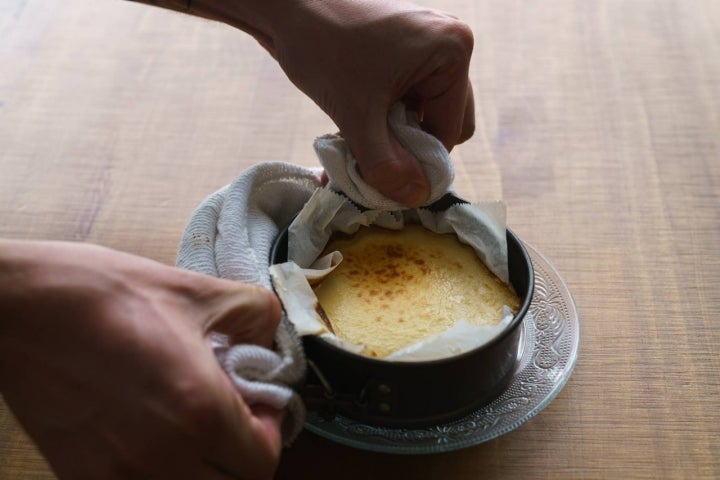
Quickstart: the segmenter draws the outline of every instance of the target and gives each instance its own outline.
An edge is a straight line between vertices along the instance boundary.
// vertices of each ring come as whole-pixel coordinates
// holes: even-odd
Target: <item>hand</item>
[[[290,2],[299,6],[297,11],[279,13],[273,25],[273,45],[265,44],[276,57],[289,78],[335,121],[357,160],[363,178],[387,197],[410,206],[421,205],[429,196],[429,183],[417,160],[399,144],[388,129],[387,116],[393,104],[402,100],[419,111],[424,129],[438,138],[448,150],[469,138],[474,130],[474,105],[468,70],[474,39],[469,28],[454,17],[400,1],[366,0],[362,1]]]
[[[292,1],[278,0],[193,0],[190,13],[230,24],[251,34],[275,57],[291,81],[319,105],[336,123],[356,158],[362,175],[366,182],[391,199],[409,206],[423,205],[429,194],[429,183],[418,161],[402,147],[389,131],[387,120],[391,107],[400,100],[419,112],[422,127],[441,141],[448,151],[472,136],[475,127],[473,93],[468,77],[469,64],[473,46],[473,36],[469,27],[452,16],[399,0],[335,0],[331,1],[297,0]],[[181,10],[188,3],[183,0],[153,0],[153,4]]]
[[[279,458],[281,446],[279,427],[282,414],[267,407],[246,405],[216,361],[205,335],[216,328],[240,341],[271,347],[280,314],[280,306],[270,291],[164,266],[149,260],[94,246],[60,243],[0,242],[0,386],[5,400],[61,479],[191,479],[271,478]]]

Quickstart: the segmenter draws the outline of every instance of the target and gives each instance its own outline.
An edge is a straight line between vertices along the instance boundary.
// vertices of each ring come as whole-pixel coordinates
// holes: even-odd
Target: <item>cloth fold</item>
[[[206,198],[193,213],[183,235],[176,260],[176,266],[213,276],[272,288],[268,270],[270,249],[278,233],[293,217],[320,184],[320,171],[279,162],[260,164],[250,168],[232,183]],[[261,403],[289,411],[281,428],[284,442],[287,446],[301,431],[305,413],[302,401],[293,389],[302,381],[305,373],[305,360],[300,341],[284,313],[274,339],[276,349],[270,350],[254,345],[230,345],[227,336],[215,333],[212,338],[215,355],[248,405]]]
[[[388,122],[390,129],[402,146],[418,159],[430,183],[430,193],[427,204],[437,201],[447,192],[454,179],[454,170],[448,152],[439,140],[421,129],[415,112],[406,109],[400,102],[392,108],[389,114]],[[360,175],[356,160],[342,136],[334,134],[320,137],[316,140],[314,145],[318,158],[328,175],[330,189],[343,193],[357,204],[373,210],[402,210],[406,207],[386,197],[365,182]]]
[[[321,186],[319,169],[310,169],[282,162],[257,164],[243,173],[229,185],[208,196],[193,213],[183,234],[176,261],[176,266],[209,275],[272,288],[269,271],[270,251],[277,235],[303,207],[315,190]],[[278,408],[288,408],[282,430],[284,443],[288,444],[301,432],[305,413],[302,401],[294,390],[305,376],[306,363],[301,343],[292,325],[283,312],[273,351],[254,345],[231,345],[225,335],[213,334],[213,347],[218,360],[248,404],[262,403]],[[454,171],[447,151],[439,141],[421,129],[414,114],[399,103],[391,110],[388,121],[392,131],[402,146],[415,155],[422,165],[431,185],[430,204],[447,193],[454,177]],[[368,208],[386,210],[403,210],[403,206],[385,197],[364,182],[357,171],[357,163],[342,136],[326,135],[315,140],[315,151],[328,176],[330,188],[343,193],[353,201]]]

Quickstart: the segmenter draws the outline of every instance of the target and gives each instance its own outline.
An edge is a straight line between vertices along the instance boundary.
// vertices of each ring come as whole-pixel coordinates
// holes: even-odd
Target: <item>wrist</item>
[[[279,23],[284,19],[293,16],[292,10],[302,3],[302,0],[175,0],[182,2],[189,1],[189,13],[202,17],[219,21],[246,32],[252,36],[275,57],[276,54],[276,45],[278,34],[284,29]]]

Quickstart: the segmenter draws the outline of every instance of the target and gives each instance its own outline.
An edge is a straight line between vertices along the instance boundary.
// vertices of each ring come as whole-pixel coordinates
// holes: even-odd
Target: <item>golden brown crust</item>
[[[470,247],[459,242],[455,235],[439,235],[419,226],[409,226],[399,232],[376,227],[362,228],[354,237],[334,237],[325,251],[339,250],[343,255],[343,262],[321,284],[314,287],[321,308],[337,336],[365,347],[365,353],[383,357],[401,348],[438,334],[462,319],[476,325],[494,325],[501,319],[503,304],[515,311],[519,308],[519,300],[516,294],[489,271]]]

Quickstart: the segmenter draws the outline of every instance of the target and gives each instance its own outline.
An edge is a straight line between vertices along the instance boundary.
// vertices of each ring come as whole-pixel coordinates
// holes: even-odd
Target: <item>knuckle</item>
[[[234,306],[235,310],[242,311],[246,310],[253,315],[266,316],[272,317],[279,313],[279,302],[274,292],[264,287],[251,284],[241,284],[233,288],[228,294],[232,298],[237,302]]]
[[[442,31],[443,37],[446,43],[446,47],[449,53],[453,54],[458,61],[469,62],[474,46],[474,36],[472,31],[468,25],[458,20],[454,20],[446,23]]]
[[[273,313],[278,302],[277,298],[273,292],[267,288],[257,285],[247,284],[242,287],[245,291],[247,302],[253,304],[260,314],[265,314],[263,313],[271,314]]]
[[[280,322],[282,309],[279,301],[272,291],[263,287],[247,284],[236,284],[224,294],[217,310],[216,317],[212,324],[212,329],[232,337],[232,341],[243,343],[255,343],[265,346],[270,343]]]

